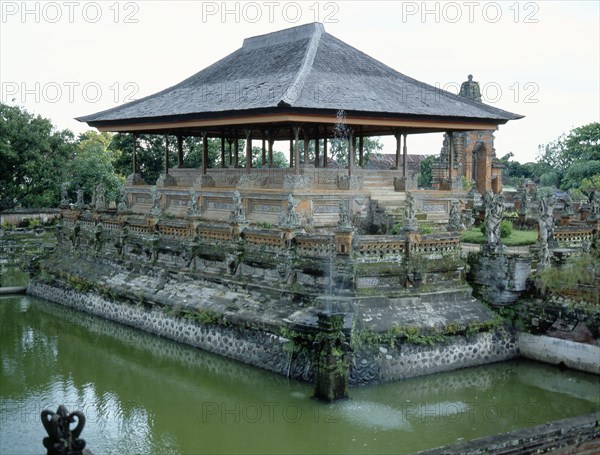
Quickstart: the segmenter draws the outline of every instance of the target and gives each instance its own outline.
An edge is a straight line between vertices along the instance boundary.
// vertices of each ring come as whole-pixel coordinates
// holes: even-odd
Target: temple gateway
[[[232,192],[238,189],[247,221],[278,224],[290,193],[299,201],[297,211],[317,229],[331,227],[337,223],[339,202],[343,201],[352,219],[366,230],[374,221],[375,231],[381,232],[381,220],[372,218],[378,207],[388,214],[403,210],[405,190],[416,190],[416,175],[407,168],[408,143],[413,134],[445,132],[442,150],[434,169],[434,188],[442,192],[425,192],[417,196],[418,211],[430,212],[432,220],[446,219],[450,209],[449,191],[463,191],[464,182],[472,182],[480,193],[490,190],[501,192],[501,166],[495,163],[494,132],[498,126],[521,116],[481,103],[478,84],[470,76],[458,96],[418,81],[396,71],[325,32],[322,23],[313,23],[245,39],[241,48],[178,84],[145,98],[108,110],[78,118],[101,131],[137,134],[148,133],[165,135],[165,171],[156,182],[145,182],[139,172],[134,142],[132,170],[126,185],[126,203],[133,213],[148,213],[152,207],[151,186],[155,184],[161,207],[168,215],[185,216],[190,202],[190,189],[195,191],[193,205],[203,220],[225,221],[233,207]],[[365,169],[364,137],[392,135],[396,138],[395,161],[389,169]],[[183,139],[189,136],[201,137],[203,141],[201,168],[185,168],[183,162]],[[222,146],[218,167],[208,167],[208,138],[217,138]],[[335,142],[344,141],[348,154],[343,166],[331,160],[329,148]],[[289,168],[274,167],[273,158],[274,143],[281,147],[281,141],[289,155]],[[169,169],[169,136],[177,138],[178,165]],[[252,144],[262,146],[261,167],[252,168]],[[246,150],[240,150],[240,140],[244,140]]]

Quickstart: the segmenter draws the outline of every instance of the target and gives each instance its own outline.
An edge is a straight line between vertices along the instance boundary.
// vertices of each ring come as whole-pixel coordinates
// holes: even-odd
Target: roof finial
[[[473,75],[469,73],[468,80],[462,83],[461,86],[459,95],[466,98],[480,102],[481,102],[481,95],[479,83],[473,80]]]

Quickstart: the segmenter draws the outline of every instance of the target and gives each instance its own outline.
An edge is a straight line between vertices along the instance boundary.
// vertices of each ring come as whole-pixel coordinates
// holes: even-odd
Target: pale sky
[[[469,73],[480,83],[485,101],[494,106],[524,115],[524,119],[509,122],[496,132],[496,151],[498,158],[511,151],[520,162],[532,161],[536,157],[538,145],[551,141],[574,127],[600,120],[600,2],[596,1],[488,1],[425,2],[419,1],[363,1],[300,2],[276,1],[238,2],[165,1],[14,1],[0,0],[0,101],[49,118],[59,129],[68,128],[78,133],[89,129],[73,118],[109,108],[156,92],[181,81],[241,47],[244,38],[315,21],[323,22],[327,32],[399,71],[418,80],[456,92]],[[409,153],[438,154],[441,146],[441,135],[409,136]],[[385,140],[385,152],[393,153],[393,140]]]

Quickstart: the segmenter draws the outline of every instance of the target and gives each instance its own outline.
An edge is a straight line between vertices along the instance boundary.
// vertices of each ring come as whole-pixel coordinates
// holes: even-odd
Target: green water
[[[600,377],[524,361],[510,362],[409,380],[393,384],[350,390],[351,399],[329,406],[311,399],[312,387],[106,321],[36,298],[20,296],[0,298],[0,454],[42,454],[44,433],[39,416],[41,410],[64,404],[71,410],[78,409],[86,413],[87,423],[82,435],[95,454],[177,454],[274,453],[323,454],[406,453],[600,410]]]

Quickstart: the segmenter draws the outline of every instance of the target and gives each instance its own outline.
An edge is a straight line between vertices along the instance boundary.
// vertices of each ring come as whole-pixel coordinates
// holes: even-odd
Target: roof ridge
[[[303,61],[294,80],[287,90],[278,104],[278,106],[291,106],[299,97],[306,81],[308,74],[312,68],[322,34],[324,33],[324,28],[322,24],[318,23],[313,23],[320,26],[316,26],[307,47]]]
[[[316,33],[320,33],[324,32],[324,25],[318,21],[298,26],[276,31],[261,35],[258,35],[244,39],[242,48],[246,50],[251,49],[255,49],[263,47],[268,47],[287,42],[294,41],[311,37]]]

